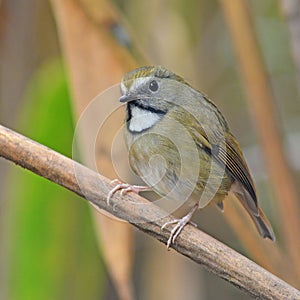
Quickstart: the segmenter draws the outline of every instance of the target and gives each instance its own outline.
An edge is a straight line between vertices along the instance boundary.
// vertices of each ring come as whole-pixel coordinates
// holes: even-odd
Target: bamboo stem
[[[69,77],[69,86],[73,96],[72,101],[74,120],[78,121],[87,107],[100,91],[104,91],[119,81],[123,74],[135,66],[133,59],[111,36],[111,26],[118,23],[118,16],[114,10],[111,2],[104,0],[97,1],[77,0],[50,0],[57,25],[61,48],[67,68]],[[91,208],[96,234],[101,252],[120,300],[135,300],[131,274],[132,270],[134,239],[131,226],[126,223],[117,221],[102,214],[98,214],[95,210]],[[102,136],[101,145],[96,141],[95,159],[98,167],[107,176],[113,178],[117,177],[110,158],[111,144],[115,133],[123,124],[122,110],[111,116],[111,127],[107,134]],[[82,142],[93,130],[90,122],[81,133],[79,146],[82,160],[86,165],[91,160],[87,143]],[[99,107],[99,111],[90,119],[94,121],[104,119],[107,115],[106,107]],[[123,165],[119,167],[125,169]]]
[[[289,32],[290,38],[290,42],[292,50],[292,53],[297,74],[297,80],[299,95],[300,93],[300,4],[299,0],[280,0],[283,12],[284,13]]]
[[[286,160],[280,131],[277,125],[272,93],[260,51],[247,5],[244,0],[220,0],[232,40],[234,49],[239,63],[239,67],[254,121],[263,151],[266,163],[277,199],[280,220],[279,224],[282,229],[283,237],[289,255],[293,265],[300,278],[300,257],[299,253],[300,245],[300,237],[299,233],[300,223],[299,215],[300,211],[298,203],[299,198],[294,184],[293,175]]]

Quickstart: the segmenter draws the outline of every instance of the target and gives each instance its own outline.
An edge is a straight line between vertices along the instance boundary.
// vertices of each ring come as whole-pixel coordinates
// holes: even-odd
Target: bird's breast
[[[177,128],[169,126],[169,121],[168,117],[163,117],[160,122],[150,128],[139,133],[132,134],[128,127],[125,135],[126,142],[129,150],[129,158],[130,164],[135,173],[148,185],[152,187],[158,193],[162,195],[166,195],[171,193],[173,198],[181,199],[185,200],[191,196],[196,196],[200,200],[205,189],[205,198],[202,203],[204,207],[217,194],[222,195],[226,195],[231,185],[231,179],[222,167],[214,161],[209,153],[202,149],[197,142],[192,139],[190,134],[187,134],[186,129],[182,127],[182,133],[177,123]]]

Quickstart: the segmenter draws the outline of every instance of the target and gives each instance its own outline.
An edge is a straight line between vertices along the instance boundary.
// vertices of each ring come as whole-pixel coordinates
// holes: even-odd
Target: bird
[[[176,240],[185,226],[190,223],[193,215],[197,209],[202,209],[213,203],[224,212],[224,201],[229,193],[234,194],[252,219],[261,237],[275,241],[275,236],[270,223],[259,205],[256,189],[248,167],[238,142],[232,133],[224,117],[218,108],[205,94],[194,88],[182,77],[162,66],[143,66],[126,73],[121,80],[120,88],[122,96],[118,100],[126,105],[125,138],[128,151],[130,165],[134,172],[144,180],[145,186],[132,185],[115,180],[116,185],[109,193],[107,197],[107,203],[119,189],[122,195],[131,191],[137,193],[148,190],[153,190],[160,195],[164,201],[160,201],[167,211],[179,217],[162,225],[162,231],[168,226],[174,225],[167,242],[168,249]]]

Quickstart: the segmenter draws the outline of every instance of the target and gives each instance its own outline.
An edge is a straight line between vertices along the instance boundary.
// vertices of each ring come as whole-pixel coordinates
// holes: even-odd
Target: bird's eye
[[[149,85],[149,89],[153,92],[156,92],[157,91],[159,87],[157,81],[156,80],[152,80]]]

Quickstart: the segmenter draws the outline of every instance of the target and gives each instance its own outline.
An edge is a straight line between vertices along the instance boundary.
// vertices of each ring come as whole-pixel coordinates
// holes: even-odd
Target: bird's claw
[[[129,192],[133,192],[137,194],[142,191],[146,191],[151,189],[150,188],[146,186],[131,185],[126,183],[124,183],[117,179],[115,179],[111,181],[111,184],[116,184],[116,185],[113,189],[109,191],[106,201],[107,201],[107,205],[110,205],[110,200],[115,193],[120,190],[121,190],[120,195],[121,193],[121,197]]]
[[[177,238],[183,229],[187,224],[191,224],[192,226],[197,227],[197,223],[196,225],[195,223],[190,221],[192,217],[193,214],[198,207],[198,205],[195,205],[189,213],[182,218],[181,219],[177,219],[167,222],[166,223],[162,225],[161,230],[163,230],[169,225],[176,224],[174,228],[171,231],[169,238],[167,242],[167,248],[169,251],[170,246],[175,243],[176,238]]]
[[[169,225],[176,224],[174,228],[171,231],[169,238],[167,242],[167,249],[169,249],[172,244],[174,244],[176,239],[183,229],[188,223],[188,222],[189,221],[185,222],[182,217],[182,219],[176,219],[171,221],[164,224],[163,225],[161,228],[163,230]]]

